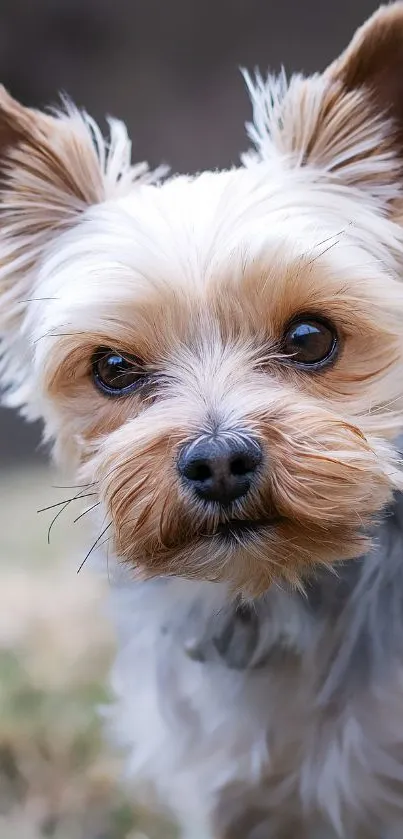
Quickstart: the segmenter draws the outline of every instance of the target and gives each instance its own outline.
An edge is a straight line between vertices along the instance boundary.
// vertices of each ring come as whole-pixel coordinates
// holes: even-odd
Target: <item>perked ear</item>
[[[252,97],[254,121],[247,129],[261,159],[282,158],[285,166],[292,167],[307,165],[315,167],[338,181],[364,189],[387,202],[395,199],[403,162],[403,2],[396,2],[388,6],[382,6],[357,32],[345,52],[322,74],[307,78],[298,75],[292,76],[288,85],[284,75],[264,81],[259,76],[254,83],[247,77],[247,83]]]
[[[403,139],[403,2],[396,2],[389,5],[381,6],[357,31],[347,49],[328,69],[328,75],[341,83],[347,91],[359,90],[361,88],[366,91],[373,105],[379,113],[388,114],[392,117],[400,139]]]
[[[0,381],[18,390],[27,349],[19,334],[29,299],[35,296],[35,272],[47,247],[57,236],[77,223],[87,207],[126,193],[137,183],[154,180],[163,172],[150,173],[145,163],[130,166],[131,145],[124,124],[115,120],[109,120],[110,140],[106,142],[94,120],[67,102],[64,109],[51,115],[27,108],[18,103],[0,85]]]

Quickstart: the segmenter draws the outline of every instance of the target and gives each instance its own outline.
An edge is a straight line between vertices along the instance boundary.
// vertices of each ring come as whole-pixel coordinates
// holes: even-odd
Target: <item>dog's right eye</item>
[[[301,316],[291,322],[286,330],[283,340],[283,344],[285,355],[289,359],[289,363],[304,370],[319,370],[330,364],[336,357],[339,346],[338,335],[333,325],[326,319],[306,316]]]
[[[140,360],[133,356],[121,354],[109,348],[99,347],[93,355],[92,360],[92,374],[94,382],[98,389],[106,395],[119,397],[129,394],[140,387],[145,382],[146,374]]]

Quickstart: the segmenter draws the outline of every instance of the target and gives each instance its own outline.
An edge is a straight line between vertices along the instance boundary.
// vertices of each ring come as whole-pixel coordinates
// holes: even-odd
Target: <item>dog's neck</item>
[[[353,664],[357,677],[365,680],[384,666],[401,644],[403,633],[403,495],[399,495],[376,530],[374,548],[368,556],[340,564],[337,569],[323,571],[307,585],[305,596],[297,592],[274,587],[263,597],[248,606],[226,599],[225,589],[214,585],[168,581],[158,582],[169,601],[178,584],[181,591],[175,594],[180,603],[180,609],[173,608],[162,629],[175,643],[181,645],[189,657],[206,664],[216,662],[233,669],[256,669],[273,666],[280,660],[303,657],[310,647],[324,637],[327,653],[323,662],[323,690],[334,694],[343,683],[342,673]]]

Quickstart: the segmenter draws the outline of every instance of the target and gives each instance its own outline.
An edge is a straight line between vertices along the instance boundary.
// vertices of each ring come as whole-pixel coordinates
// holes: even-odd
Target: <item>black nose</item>
[[[253,476],[262,459],[262,451],[258,442],[248,437],[227,438],[218,436],[212,436],[188,445],[181,451],[178,462],[179,472],[187,484],[201,498],[208,501],[215,501],[223,505],[228,505],[233,501],[246,495],[250,489]]]

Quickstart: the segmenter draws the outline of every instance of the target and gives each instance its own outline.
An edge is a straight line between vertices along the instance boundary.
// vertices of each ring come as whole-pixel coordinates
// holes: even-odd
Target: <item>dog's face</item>
[[[229,581],[235,588],[258,594],[281,575],[296,584],[313,565],[355,556],[363,550],[366,528],[403,483],[392,441],[403,428],[403,257],[401,156],[403,43],[403,7],[399,4],[379,13],[357,37],[345,55],[322,76],[306,80],[294,78],[286,90],[281,83],[258,84],[253,92],[256,120],[252,133],[258,150],[237,170],[153,183],[145,170],[126,166],[127,143],[121,126],[113,125],[113,143],[108,156],[95,128],[74,112],[57,119],[25,110],[3,93],[0,105],[0,141],[3,163],[0,324],[3,336],[3,379],[13,389],[10,398],[30,416],[42,416],[58,458],[74,465],[80,482],[92,485],[106,514],[105,526],[119,556],[147,575],[170,574]]]

